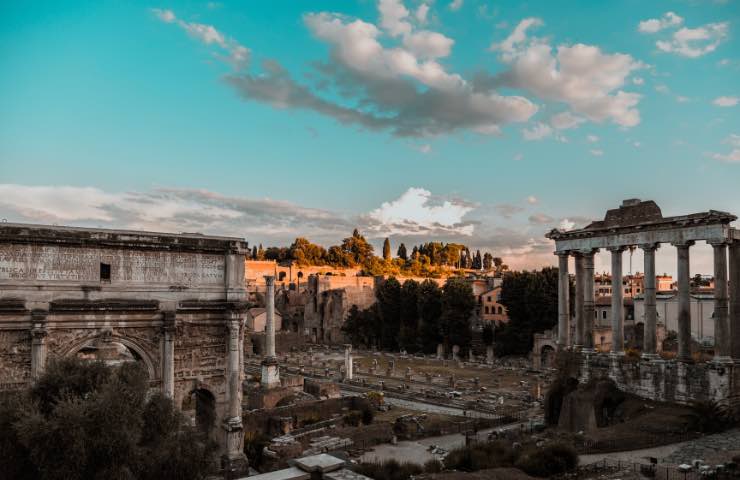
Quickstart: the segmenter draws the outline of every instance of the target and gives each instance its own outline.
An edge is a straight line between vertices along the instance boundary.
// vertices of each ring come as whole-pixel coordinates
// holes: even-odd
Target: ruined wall
[[[647,399],[688,404],[694,401],[706,401],[710,400],[740,404],[740,369],[736,364],[700,363],[684,363],[673,360],[662,360],[640,361],[606,355],[595,355],[584,358],[580,371],[582,381],[594,377],[611,378],[621,390]]]

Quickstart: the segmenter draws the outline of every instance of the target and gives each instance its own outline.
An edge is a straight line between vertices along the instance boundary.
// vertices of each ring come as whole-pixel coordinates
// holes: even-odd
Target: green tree
[[[472,267],[470,268],[477,270],[481,270],[482,268],[482,259],[481,255],[480,250],[477,250],[475,255],[472,261]]]
[[[384,260],[389,261],[391,260],[391,247],[390,243],[389,238],[386,237],[383,244],[383,248],[382,252]]]
[[[471,338],[471,330],[470,319],[476,304],[471,284],[463,279],[459,278],[450,278],[447,281],[443,290],[442,301],[442,315],[441,320],[443,339],[448,346],[458,345],[463,351],[469,349]]]
[[[372,245],[368,243],[366,239],[361,235],[357,229],[354,229],[352,236],[344,239],[341,247],[343,251],[351,256],[356,265],[363,265],[374,256],[373,253],[373,249]]]
[[[534,333],[541,332],[552,328],[557,324],[558,300],[558,268],[545,268],[540,271],[526,272],[512,272],[505,275],[502,284],[500,302],[506,307],[509,321],[496,331],[496,350],[502,355],[523,355],[532,350]],[[574,298],[572,283],[570,298]]]
[[[486,252],[483,257],[483,269],[485,270],[489,270],[493,268],[493,256],[488,252]]]
[[[390,277],[381,284],[376,290],[377,305],[381,330],[380,346],[384,349],[393,351],[398,350],[398,339],[400,328],[401,302],[401,285],[394,277]]]
[[[414,280],[406,280],[401,287],[400,310],[400,321],[399,344],[401,348],[414,353],[419,347],[418,329],[419,317],[419,300],[420,284]]]
[[[437,283],[432,280],[427,279],[420,284],[418,298],[418,311],[420,324],[419,333],[422,348],[425,353],[432,353],[436,351],[437,344],[441,343],[442,339],[441,326],[442,304],[442,292]]]
[[[397,257],[398,257],[405,261],[408,260],[407,250],[405,244],[401,243],[397,251]]]
[[[212,463],[215,446],[189,426],[189,422],[175,408],[171,401],[158,394],[149,397],[147,373],[136,363],[127,363],[115,368],[73,359],[64,359],[50,364],[35,386],[0,407],[0,468],[6,478],[27,479],[77,480],[96,478],[125,479],[202,479],[214,467]]]

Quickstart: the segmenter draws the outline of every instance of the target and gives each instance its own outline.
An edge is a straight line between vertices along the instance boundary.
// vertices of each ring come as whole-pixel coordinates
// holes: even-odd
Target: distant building
[[[266,325],[266,308],[250,308],[247,313],[246,326],[252,332],[264,332]],[[282,329],[282,317],[279,312],[275,311],[275,330],[278,331]]]
[[[644,291],[644,275],[639,272],[633,275],[624,275],[622,282],[623,293],[625,297],[633,298],[634,296],[642,294]],[[605,273],[594,275],[594,292],[596,297],[612,297],[612,284],[611,275]]]
[[[690,297],[691,329],[691,335],[694,340],[710,345],[714,343],[714,304],[713,289],[699,289],[691,292]],[[656,306],[658,321],[665,324],[666,331],[678,332],[678,294],[675,290],[666,292],[657,292],[656,297]],[[640,296],[634,299],[634,313],[636,321],[639,325],[644,322],[645,308],[644,298]]]
[[[493,322],[497,325],[507,323],[509,319],[505,306],[500,303],[501,286],[498,286],[483,292],[478,296],[478,300],[480,309],[480,318],[484,323]]]

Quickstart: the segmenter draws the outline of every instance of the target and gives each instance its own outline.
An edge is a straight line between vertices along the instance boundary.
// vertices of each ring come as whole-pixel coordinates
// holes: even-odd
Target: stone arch
[[[192,415],[194,425],[202,434],[210,436],[217,424],[218,415],[216,395],[213,393],[211,388],[203,384],[198,384],[187,393],[183,398],[181,406],[183,413]]]
[[[145,348],[136,341],[124,336],[110,333],[109,337],[111,341],[117,342],[125,346],[133,352],[136,356],[144,365],[147,371],[150,381],[159,378],[152,354]],[[76,354],[85,348],[91,346],[97,340],[103,337],[106,333],[100,332],[77,341],[66,347],[61,352],[61,357],[68,357]]]
[[[542,345],[540,351],[540,362],[541,368],[551,368],[554,366],[555,354],[556,350],[553,345],[552,345],[548,344]]]

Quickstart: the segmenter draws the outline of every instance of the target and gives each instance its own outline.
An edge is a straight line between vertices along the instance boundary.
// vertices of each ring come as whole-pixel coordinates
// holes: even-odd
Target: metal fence
[[[639,474],[644,477],[651,478],[658,480],[695,480],[716,479],[720,480],[740,478],[740,471],[730,465],[717,470],[716,466],[712,466],[703,471],[698,468],[691,468],[691,470],[685,471],[680,470],[677,466],[648,463],[629,462],[609,459],[604,460],[590,464],[578,467],[578,477],[586,477],[596,474],[602,474],[610,472],[616,472],[631,471]]]
[[[670,437],[646,434],[642,434],[639,438],[621,439],[613,439],[593,440],[587,439],[576,445],[577,450],[582,454],[597,453],[605,453],[625,450],[626,443],[629,443],[629,450],[648,448],[693,440],[701,436],[695,433],[688,432],[680,435],[671,435]]]

